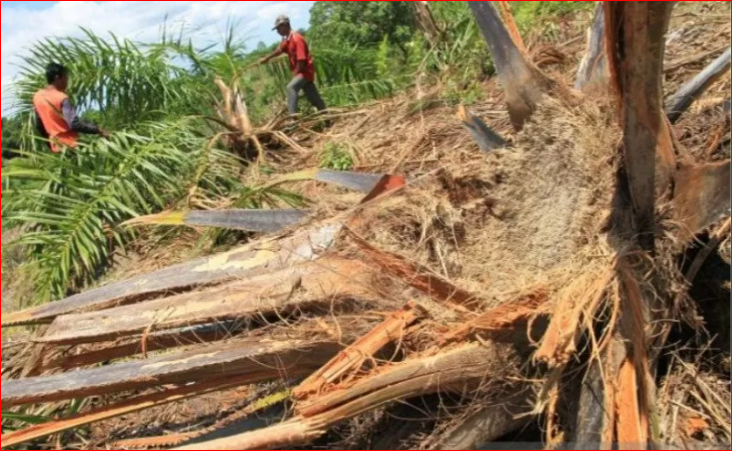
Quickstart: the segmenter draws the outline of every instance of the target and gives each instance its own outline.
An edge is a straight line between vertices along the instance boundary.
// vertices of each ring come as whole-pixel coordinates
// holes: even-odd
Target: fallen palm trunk
[[[9,407],[28,404],[59,401],[163,385],[196,382],[215,377],[250,377],[246,380],[252,384],[277,379],[309,375],[336,354],[340,346],[325,342],[290,341],[286,342],[235,342],[224,345],[208,346],[182,353],[104,367],[51,376],[2,382],[1,399],[4,406]]]
[[[410,304],[403,309],[390,315],[384,322],[344,350],[336,357],[300,384],[298,388],[294,390],[293,394],[297,399],[302,399],[314,394],[318,394],[328,386],[344,379],[344,382],[349,382],[349,378],[343,378],[350,373],[350,378],[356,377],[356,371],[359,371],[367,360],[372,359],[375,354],[390,342],[401,340],[405,333],[405,329],[418,319],[420,312],[414,304]]]
[[[12,314],[4,314],[0,319],[3,327],[28,324],[46,323],[61,315],[77,312],[98,310],[115,306],[123,301],[135,297],[202,285],[225,282],[231,280],[265,273],[297,263],[316,259],[321,252],[330,247],[341,228],[340,224],[323,225],[298,233],[283,240],[271,240],[252,244],[221,254],[188,262],[83,293],[43,306]]]
[[[92,313],[68,315],[58,317],[39,341],[47,344],[68,345],[108,340],[155,330],[163,330],[208,323],[277,314],[288,315],[293,309],[304,308],[317,303],[328,305],[346,298],[375,299],[377,295],[370,289],[374,284],[374,275],[367,266],[358,262],[338,259],[321,259],[221,287]]]
[[[382,373],[367,378],[348,388],[331,393],[298,408],[298,417],[282,424],[265,429],[227,438],[179,448],[196,450],[269,449],[307,443],[324,434],[329,427],[373,409],[396,401],[430,393],[454,390],[460,392],[481,381],[489,373],[494,382],[512,373],[510,353],[496,348],[487,348],[477,345],[467,345],[436,356],[413,360],[397,365]]]
[[[724,76],[729,73],[731,61],[731,55],[729,47],[725,52],[693,79],[681,87],[669,102],[666,111],[667,114],[672,123],[677,121],[681,116],[703,93]]]
[[[213,392],[239,387],[247,382],[246,378],[227,378],[198,383],[153,394],[139,396],[118,404],[103,407],[84,414],[76,415],[72,417],[38,425],[22,430],[9,433],[1,436],[2,449],[10,448],[55,434],[97,422],[129,414]]]

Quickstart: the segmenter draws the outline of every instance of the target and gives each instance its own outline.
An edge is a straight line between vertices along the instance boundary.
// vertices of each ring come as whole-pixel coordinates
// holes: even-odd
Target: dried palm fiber
[[[579,274],[598,255],[593,250],[601,240],[599,235],[611,207],[616,159],[615,149],[621,132],[611,123],[612,108],[585,104],[570,109],[548,98],[516,138],[514,147],[495,151],[488,155],[475,155],[468,161],[445,161],[443,169],[425,177],[405,190],[402,195],[383,200],[376,208],[366,208],[363,214],[372,226],[365,231],[364,239],[379,248],[402,255],[463,287],[479,294],[486,303],[483,307],[496,307],[527,288],[543,284],[552,285],[553,274],[576,270]]]

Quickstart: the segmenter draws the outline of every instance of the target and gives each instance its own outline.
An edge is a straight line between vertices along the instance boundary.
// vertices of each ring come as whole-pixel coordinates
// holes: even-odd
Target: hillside
[[[210,76],[218,114],[213,135],[202,133],[203,116],[189,117],[172,127],[121,137],[106,151],[115,170],[117,146],[127,143],[166,171],[181,171],[192,183],[163,180],[158,187],[119,185],[139,214],[125,215],[108,196],[99,196],[100,235],[92,221],[69,271],[53,271],[65,261],[39,240],[41,278],[8,273],[3,252],[3,449],[349,449],[474,449],[488,443],[537,443],[546,449],[616,443],[621,447],[715,449],[730,442],[729,121],[729,3],[678,4],[635,2],[600,6],[594,20],[615,33],[593,34],[592,12],[573,12],[527,30],[518,10],[515,23],[504,2],[473,2],[470,13],[497,73],[456,91],[454,73],[416,73],[414,82],[393,95],[296,118],[247,116],[246,90],[230,79]],[[9,313],[6,277],[14,276],[11,287],[33,286]],[[179,151],[160,150],[164,134],[173,135]],[[689,103],[688,81],[715,68],[714,75],[694,84]],[[183,156],[205,162],[199,166],[168,163]],[[32,198],[11,198],[25,214]],[[104,260],[90,247],[102,240]],[[57,301],[39,304],[40,292]],[[65,223],[50,238],[73,229]]]

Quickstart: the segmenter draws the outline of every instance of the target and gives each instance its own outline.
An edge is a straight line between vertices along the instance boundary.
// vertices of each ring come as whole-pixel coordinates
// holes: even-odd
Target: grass
[[[352,170],[355,165],[355,161],[354,156],[347,144],[335,141],[331,141],[324,144],[318,156],[319,160],[319,167],[322,169],[328,169],[342,171]]]

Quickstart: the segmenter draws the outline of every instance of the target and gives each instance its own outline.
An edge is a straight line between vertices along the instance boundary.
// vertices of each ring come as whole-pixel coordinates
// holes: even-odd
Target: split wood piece
[[[279,342],[247,342],[241,341],[213,346],[205,346],[182,353],[167,355],[144,361],[137,361],[57,375],[2,382],[0,396],[4,407],[11,407],[19,405],[60,401],[164,385],[197,382],[213,378],[232,377],[248,377],[247,381],[252,384],[278,379],[309,375],[333,357],[341,348],[334,343],[297,341]]]
[[[586,91],[596,88],[606,88],[608,79],[608,73],[607,62],[605,54],[605,17],[603,3],[598,3],[593,22],[587,33],[588,37],[587,49],[578,69],[575,84],[575,89]]]
[[[355,377],[364,364],[389,343],[403,339],[407,327],[414,323],[423,314],[413,302],[402,309],[392,314],[383,322],[367,334],[348,347],[332,360],[300,384],[293,392],[294,397],[298,399],[304,399],[312,395],[318,394],[328,387],[341,381],[347,383]]]
[[[56,318],[47,331],[38,341],[47,344],[70,345],[105,341],[142,333],[217,322],[279,314],[287,316],[296,309],[351,298],[374,300],[377,296],[372,289],[374,272],[365,264],[350,260],[325,258],[314,262],[310,262],[215,288],[91,313],[66,315]]]
[[[349,235],[352,240],[367,258],[363,260],[374,264],[401,281],[427,295],[435,301],[451,304],[455,304],[468,309],[475,309],[479,300],[476,296],[458,287],[436,275],[427,268],[408,262],[404,257],[375,248],[364,240],[351,232]]]
[[[272,449],[307,443],[325,434],[330,427],[371,410],[397,401],[431,393],[464,390],[478,383],[488,375],[494,380],[499,380],[511,374],[512,362],[506,349],[471,345],[467,345],[435,356],[404,362],[380,374],[368,378],[349,388],[328,394],[301,408],[298,417],[276,426],[231,437],[179,448],[185,450],[217,450]]]
[[[281,403],[287,400],[290,396],[289,390],[283,391],[259,398],[244,408],[206,428],[193,432],[166,435],[162,436],[123,440],[113,443],[112,446],[115,449],[141,449],[158,448],[174,446],[178,446],[216,432],[235,424],[257,413]]]
[[[730,200],[731,196],[730,187],[730,160],[722,162],[700,165],[683,165],[677,173],[674,203],[674,207],[676,218],[681,227],[681,239],[688,242],[697,234],[730,216]]]
[[[458,112],[458,117],[463,123],[470,133],[478,145],[481,151],[485,152],[506,147],[507,143],[503,138],[491,129],[481,120],[468,112],[464,105],[460,105]]]
[[[139,338],[128,338],[112,344],[104,344],[102,348],[95,347],[90,350],[79,347],[75,347],[67,352],[52,356],[43,360],[40,367],[39,374],[57,370],[65,371],[131,357],[168,349],[214,342],[231,338],[233,334],[241,330],[243,326],[231,324],[214,324],[203,326],[189,327],[157,333],[150,333],[144,341]]]
[[[624,133],[624,163],[630,193],[634,230],[628,232],[636,236],[642,250],[654,252],[655,248],[656,217],[655,204],[657,193],[663,195],[670,189],[676,167],[671,131],[662,112],[663,91],[662,86],[665,39],[673,6],[671,2],[605,2],[606,32],[610,69],[621,102],[622,122]]]
[[[247,245],[228,252],[187,262],[128,280],[115,283],[39,307],[11,314],[4,314],[0,317],[1,327],[52,322],[55,317],[66,314],[98,310],[115,306],[125,302],[134,301],[135,297],[167,292],[173,290],[223,282],[263,274],[298,263],[317,259],[319,255],[330,247],[341,229],[339,222],[310,228],[286,238],[272,239]]]
[[[618,449],[625,450],[647,449],[647,445],[649,441],[648,432],[648,417],[644,415],[638,401],[639,395],[638,376],[633,360],[626,360],[621,367],[616,384],[617,388],[616,399],[616,425]]]
[[[235,388],[247,383],[246,378],[227,378],[193,384],[152,394],[139,396],[115,405],[107,406],[85,413],[16,431],[1,436],[2,449],[5,449],[47,437],[51,435],[109,419],[153,408],[159,406],[214,392]]]
[[[666,113],[672,123],[677,122],[680,118],[696,100],[700,98],[707,90],[724,76],[729,74],[731,59],[730,47],[727,50],[700,73],[690,81],[683,85],[667,104]]]
[[[522,129],[524,124],[536,109],[543,96],[549,92],[551,87],[551,82],[528,58],[511,36],[494,5],[489,1],[470,1],[469,5],[492,54],[502,86],[507,96],[508,109],[512,124],[516,130]]]
[[[440,340],[442,344],[463,341],[468,338],[471,334],[482,331],[494,331],[503,330],[514,327],[521,321],[527,321],[541,313],[543,306],[549,301],[548,294],[544,291],[536,291],[536,292],[526,295],[515,301],[504,304],[488,311],[477,318],[443,336]]]
[[[211,227],[260,233],[268,233],[279,232],[302,221],[308,216],[309,212],[295,209],[269,210],[255,210],[234,209],[230,210],[190,211],[174,211],[140,217],[126,222],[123,226],[162,225],[200,227]]]

